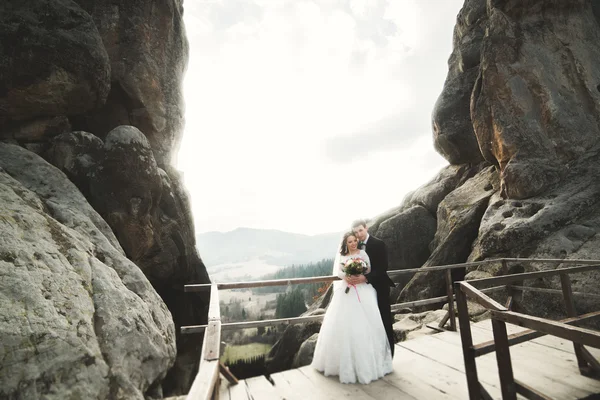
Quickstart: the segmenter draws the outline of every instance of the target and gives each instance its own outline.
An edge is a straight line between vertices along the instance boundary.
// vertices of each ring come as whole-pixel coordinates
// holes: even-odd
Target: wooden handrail
[[[235,282],[217,283],[219,289],[222,290],[230,289],[251,288],[292,285],[295,284],[305,284],[330,282],[342,279],[337,276],[332,275],[328,276],[324,276],[301,278],[295,278],[251,281]],[[388,271],[388,275],[394,276],[399,275],[440,271],[444,271],[472,266],[476,266],[489,263],[496,262],[496,260],[486,260],[486,261],[464,264],[456,264],[441,266]],[[212,284],[189,284],[184,286],[184,292],[196,292],[210,289]]]
[[[464,293],[473,297],[473,300],[477,301],[479,304],[490,310],[503,311],[507,311],[508,309],[491,298],[478,289],[477,289],[470,284],[465,281],[461,282],[460,281],[461,289]]]
[[[569,275],[597,269],[600,265],[594,261],[586,260],[586,266],[561,268],[552,270],[518,274],[458,282],[456,295],[459,303],[459,321],[461,325],[461,338],[470,400],[480,399],[483,395],[476,389],[481,387],[477,374],[476,357],[495,351],[502,395],[503,399],[517,399],[517,393],[531,399],[548,398],[514,378],[510,353],[510,346],[548,334],[572,341],[580,370],[585,374],[590,368],[600,374],[600,363],[582,345],[588,345],[600,349],[600,332],[571,325],[584,320],[598,318],[600,312],[592,313],[577,317]],[[509,289],[509,296],[515,290],[527,290],[548,292],[553,294],[562,292],[550,289],[529,288],[522,286],[511,286],[510,283],[521,280],[560,275],[563,296],[569,319],[562,321],[556,321],[532,316],[512,311],[485,295],[481,289],[474,288],[473,284],[505,284]],[[491,312],[494,340],[473,346],[472,341],[466,299],[467,295]],[[514,335],[507,335],[506,322],[531,329]],[[506,267],[504,260],[502,265]]]
[[[562,338],[573,342],[597,348],[600,348],[600,333],[593,330],[569,325],[564,323],[524,314],[511,311],[502,311],[490,310],[493,319],[499,320],[505,322],[524,327]]]
[[[219,290],[249,288],[253,288],[290,285],[331,282],[336,280],[340,280],[340,277],[331,275],[333,276],[323,276],[303,278],[295,278],[257,281],[238,282],[216,283]],[[212,284],[189,284],[184,286],[184,292],[196,292],[206,290],[211,288]]]
[[[504,263],[511,262],[528,263],[571,264],[582,264],[587,265],[579,271],[573,272],[584,272],[600,265],[600,260],[572,260],[550,259],[499,258],[460,264],[452,264],[437,266],[407,269],[401,269],[388,271],[388,275],[393,276],[400,275],[424,273],[479,266],[496,263]],[[330,281],[341,280],[336,276],[332,275],[330,276],[324,276],[304,278],[277,279],[269,280],[217,283],[219,290],[231,289],[251,288],[300,284],[332,282]],[[188,284],[184,286],[184,292],[196,292],[210,289],[212,284]],[[503,276],[468,281],[472,284],[484,284],[490,282],[501,284],[500,278],[511,278],[513,275]],[[528,274],[535,274],[552,275],[550,272],[558,270],[552,270],[533,273]],[[564,268],[559,270],[565,270],[570,268]],[[521,276],[525,274],[513,274]],[[525,277],[522,279],[531,279]]]
[[[308,323],[323,320],[324,314],[319,315],[300,317],[284,318],[264,320],[242,322],[224,323],[220,326],[223,331],[228,330],[245,329],[268,326],[281,325],[293,325],[303,323]],[[181,333],[183,334],[202,333],[209,325],[195,325],[193,326],[187,326],[181,327]]]
[[[534,272],[522,273],[478,279],[469,280],[469,284],[476,286],[489,284],[504,285],[519,281],[557,275],[564,273],[578,273],[585,272],[597,269],[600,267],[600,263],[596,261],[595,264],[588,265],[577,267],[558,268],[558,269]]]
[[[219,364],[221,333],[220,308],[219,301],[218,289],[216,284],[212,284],[208,315],[208,326],[205,333],[201,355],[199,370],[187,396],[188,400],[208,400],[212,397],[216,384],[219,379]]]
[[[511,285],[511,289],[518,291],[528,291],[535,292],[552,294],[563,295],[563,290],[554,289],[540,288],[536,287],[520,286]],[[596,294],[580,292],[572,292],[572,296],[581,296],[585,298],[600,299],[600,295]]]
[[[251,321],[227,323],[221,323],[221,331],[229,330],[244,329],[267,326],[280,325],[290,325],[314,322],[323,319],[325,314],[301,317],[285,318]],[[424,306],[449,301],[447,296],[433,298],[401,303],[391,305],[391,311],[397,311],[406,308]],[[193,325],[191,326],[185,326],[181,327],[181,334],[191,334],[203,332],[209,325]],[[480,290],[482,293],[488,293],[504,289],[503,285]]]
[[[508,336],[509,345],[514,345],[535,339],[547,335],[546,333],[533,330],[527,330],[521,332],[515,333]],[[576,325],[585,322],[598,319],[600,318],[600,311],[585,314],[578,317],[568,318],[558,321],[559,322],[570,325]],[[476,357],[484,355],[495,351],[495,344],[494,340],[490,340],[473,346],[474,352]]]

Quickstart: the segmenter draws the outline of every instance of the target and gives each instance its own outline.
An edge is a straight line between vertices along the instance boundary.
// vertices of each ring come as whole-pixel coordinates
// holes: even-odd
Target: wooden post
[[[595,378],[600,377],[600,364],[596,358],[584,347],[582,345],[582,355],[589,365],[591,369],[590,373],[590,377],[592,374],[592,370],[594,374],[595,372]]]
[[[451,270],[447,269],[445,273],[446,280],[446,284],[448,300],[448,314],[450,321],[450,331],[457,331],[456,321],[456,317],[454,307],[454,296],[452,282]]]
[[[511,362],[509,346],[505,322],[494,319],[492,319],[493,334],[494,338],[496,355],[503,400],[516,400],[516,389]]]
[[[218,400],[219,392],[219,364],[221,333],[221,326],[218,287],[214,282],[211,287],[210,300],[208,314],[208,324],[205,332],[201,356],[199,369],[191,388],[186,398],[190,400],[206,399],[213,399]]]
[[[447,311],[443,318],[440,321],[437,327],[435,328],[432,327],[432,328],[441,332],[445,330],[444,327],[450,318],[450,313],[451,312]]]
[[[220,305],[217,284],[213,284],[211,290],[208,317],[208,326],[205,332],[204,343],[202,354],[204,360],[209,361],[219,360],[220,356],[221,334]]]
[[[455,289],[456,299],[459,321],[460,333],[467,381],[469,396],[469,400],[479,400],[481,395],[480,392],[480,385],[477,374],[477,368],[474,353],[472,337],[468,312],[466,295],[461,289],[460,282],[455,282]]]
[[[211,400],[219,400],[220,398],[220,392],[221,378],[220,374],[218,374],[216,382],[214,386],[212,395]]]
[[[502,259],[501,262],[502,270],[502,274],[504,275],[508,275],[508,263],[506,259]]]
[[[572,291],[571,281],[569,275],[564,273],[560,274],[561,284],[567,315],[569,317],[576,317],[577,313],[575,307]],[[588,375],[589,373],[589,369],[586,361],[584,357],[581,344],[573,342],[574,349],[580,371],[581,374]]]
[[[514,291],[512,285],[506,285],[507,292],[508,296],[505,306],[507,309],[512,310],[514,299]]]
[[[237,378],[231,372],[228,367],[221,362],[219,362],[219,369],[221,374],[227,379],[230,384],[235,385],[239,383]]]
[[[511,310],[513,305],[514,300],[513,297],[513,292],[512,288],[510,284],[506,284],[506,288],[508,296],[506,301],[505,306],[507,309]],[[509,270],[508,269],[508,263],[506,259],[502,259],[501,263],[502,267],[502,274],[507,275],[508,275]]]

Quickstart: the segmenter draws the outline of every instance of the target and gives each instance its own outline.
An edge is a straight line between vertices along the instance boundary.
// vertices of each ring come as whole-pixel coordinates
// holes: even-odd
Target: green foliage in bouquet
[[[347,261],[342,269],[346,276],[361,275],[365,273],[368,269],[367,265],[363,259],[357,258],[352,258]],[[345,293],[349,293],[349,286],[345,289]]]

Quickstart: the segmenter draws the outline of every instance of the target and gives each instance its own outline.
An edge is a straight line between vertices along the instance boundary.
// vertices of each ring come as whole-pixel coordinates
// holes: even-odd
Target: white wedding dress
[[[388,340],[378,307],[375,289],[368,283],[351,286],[349,292],[344,293],[348,285],[344,280],[333,282],[333,295],[322,324],[319,334],[312,363],[313,367],[327,376],[338,375],[341,383],[354,383],[358,382],[365,384],[378,379],[393,371],[391,351]],[[364,260],[370,268],[369,258],[364,250],[360,250],[360,254],[337,257],[333,269],[337,269],[337,275],[343,279],[344,275],[341,267],[349,258],[358,257]]]

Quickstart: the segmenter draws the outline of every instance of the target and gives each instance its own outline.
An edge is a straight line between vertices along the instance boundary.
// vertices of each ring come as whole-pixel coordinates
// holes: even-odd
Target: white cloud
[[[241,226],[278,229],[307,233],[341,230],[356,217],[370,217],[398,204],[406,193],[426,182],[446,162],[434,153],[430,130],[430,112],[444,81],[454,21],[463,0],[384,1],[228,0],[211,2],[187,2],[184,16],[190,44],[190,59],[184,87],[186,104],[186,128],[178,159],[189,191],[198,231],[229,230]],[[344,195],[349,188],[356,189],[360,196]]]

